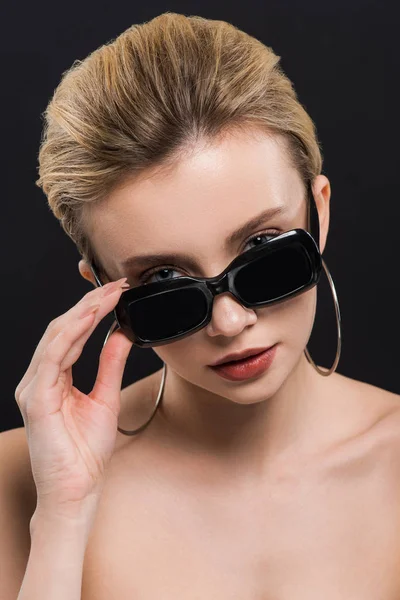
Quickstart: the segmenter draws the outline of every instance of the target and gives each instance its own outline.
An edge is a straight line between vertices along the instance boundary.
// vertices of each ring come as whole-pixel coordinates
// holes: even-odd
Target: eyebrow
[[[158,254],[145,254],[132,256],[124,260],[121,265],[123,269],[128,269],[134,267],[146,268],[161,263],[169,263],[173,262],[186,263],[191,269],[197,269],[196,261],[189,255],[182,253],[160,253]],[[228,236],[225,242],[225,250],[231,247],[260,225],[270,220],[274,217],[280,216],[287,211],[287,205],[279,205],[263,211],[248,221]]]

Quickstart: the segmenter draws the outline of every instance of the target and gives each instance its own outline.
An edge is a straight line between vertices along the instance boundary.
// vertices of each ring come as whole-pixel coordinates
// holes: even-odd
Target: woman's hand
[[[39,343],[26,372],[15,390],[15,397],[23,417],[27,434],[32,471],[37,490],[37,502],[36,513],[57,516],[75,517],[96,506],[102,490],[106,468],[114,450],[120,406],[120,396],[123,373],[132,343],[119,329],[110,336],[100,355],[97,378],[91,392],[86,395],[73,386],[72,367],[81,354],[86,342],[102,318],[115,308],[122,292],[121,286],[127,279],[123,279],[88,292],[76,305],[50,323]]]

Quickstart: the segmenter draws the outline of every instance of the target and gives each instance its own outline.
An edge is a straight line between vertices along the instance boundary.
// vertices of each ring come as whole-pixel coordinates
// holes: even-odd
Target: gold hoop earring
[[[341,318],[339,305],[335,287],[331,275],[327,266],[325,262],[321,256],[323,267],[328,278],[328,280],[334,301],[336,318],[337,332],[338,337],[337,340],[337,349],[335,358],[333,363],[331,367],[327,370],[322,370],[316,365],[311,356],[306,346],[304,351],[308,361],[309,361],[319,374],[323,376],[328,376],[333,373],[336,369],[340,358],[342,341],[341,330]]]
[[[151,415],[147,421],[142,425],[138,428],[134,430],[125,430],[117,426],[118,431],[123,434],[130,436],[135,435],[147,427],[151,421],[154,417],[157,411],[163,395],[165,383],[166,375],[167,368],[166,363],[163,363],[163,369],[162,378],[156,401],[155,406]],[[103,348],[111,334],[117,329],[119,329],[118,323],[115,319],[108,332],[103,344]]]

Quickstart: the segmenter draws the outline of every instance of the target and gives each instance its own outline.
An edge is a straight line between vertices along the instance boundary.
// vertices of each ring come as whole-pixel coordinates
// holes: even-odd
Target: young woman
[[[394,599],[400,597],[399,395],[336,373],[341,347],[340,311],[333,280],[322,257],[329,229],[330,182],[322,172],[322,159],[313,122],[300,103],[273,50],[226,22],[166,13],[140,26],[133,26],[66,71],[47,108],[45,130],[40,150],[40,184],[53,212],[81,253],[80,274],[95,286],[74,307],[50,323],[15,394],[25,422],[18,448],[29,460],[35,504],[29,518],[31,545],[18,586],[19,600],[136,598],[141,600],[213,598],[217,600]],[[317,283],[327,275],[333,296],[338,334],[335,362],[328,368],[316,365],[307,349],[317,308]],[[105,341],[93,390],[87,396],[73,386],[72,367],[94,329],[113,310],[116,319]],[[124,369],[132,344],[153,348],[164,364],[162,369],[120,391]],[[7,540],[17,535],[9,524]],[[15,584],[4,574],[9,591]]]

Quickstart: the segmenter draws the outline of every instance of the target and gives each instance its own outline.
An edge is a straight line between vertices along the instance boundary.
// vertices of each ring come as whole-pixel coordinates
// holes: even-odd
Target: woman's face
[[[154,170],[121,186],[102,204],[90,208],[90,237],[102,265],[111,280],[126,276],[132,287],[144,282],[162,281],[185,275],[212,277],[220,274],[237,255],[259,244],[260,240],[248,240],[253,236],[286,231],[295,228],[307,228],[305,189],[298,173],[290,164],[281,138],[235,132],[221,140],[208,145],[199,143],[187,157],[168,170]],[[153,349],[175,377],[188,385],[220,395],[239,403],[255,402],[278,389],[302,358],[312,330],[315,315],[317,286],[308,291],[280,304],[257,309],[244,308],[230,293],[221,294],[214,299],[212,319],[206,327],[184,339]],[[279,343],[274,361],[270,369],[246,387],[223,379],[208,366],[229,353],[253,347],[266,347]],[[326,177],[320,174],[314,182],[314,194],[320,218],[320,251],[324,251],[329,221],[330,186]],[[268,221],[264,220],[230,245],[225,242],[232,233],[266,209],[280,206],[283,212]],[[151,266],[142,267],[132,259],[143,254],[181,254],[175,261],[161,261]]]

